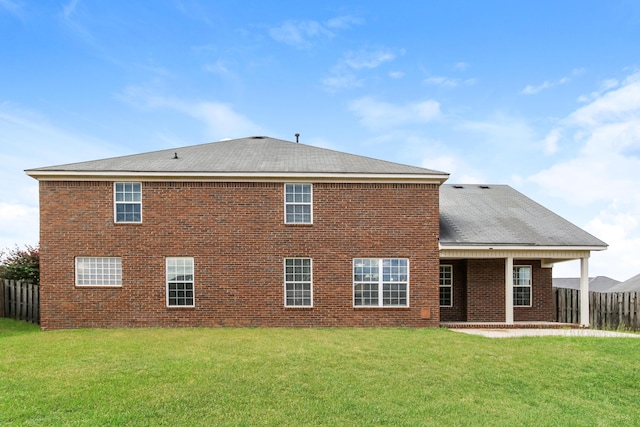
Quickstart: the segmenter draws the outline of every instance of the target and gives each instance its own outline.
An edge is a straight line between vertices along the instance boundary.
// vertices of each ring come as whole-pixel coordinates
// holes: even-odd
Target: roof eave
[[[565,251],[569,250],[574,251],[602,251],[607,249],[608,245],[554,245],[549,246],[537,245],[498,244],[475,244],[439,243],[439,250],[445,250],[449,249],[453,250],[484,251],[498,250],[503,251]]]
[[[335,173],[329,172],[325,173],[293,172],[168,172],[146,171],[78,171],[52,170],[40,170],[32,169],[24,171],[27,175],[40,181],[68,180],[75,181],[91,180],[95,181],[131,179],[143,181],[157,180],[186,181],[204,180],[209,181],[277,181],[297,179],[302,180],[310,180],[353,182],[378,181],[395,182],[415,182],[443,184],[448,178],[449,174],[419,174],[385,173],[380,174],[372,173]]]

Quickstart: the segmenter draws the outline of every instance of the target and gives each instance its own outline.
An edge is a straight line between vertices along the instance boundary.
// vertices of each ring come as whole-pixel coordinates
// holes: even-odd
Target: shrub
[[[39,247],[35,246],[25,245],[24,250],[16,246],[13,250],[0,251],[0,278],[27,282],[35,284],[39,284],[40,279],[39,260]]]

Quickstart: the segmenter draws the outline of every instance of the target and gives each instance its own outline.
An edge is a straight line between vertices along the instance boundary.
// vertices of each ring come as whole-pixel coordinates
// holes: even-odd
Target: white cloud
[[[521,92],[521,94],[530,95],[536,94],[542,91],[556,86],[563,85],[570,82],[572,78],[566,76],[554,81],[544,81],[543,83],[536,85],[527,85]],[[575,76],[580,74],[584,72],[584,69],[581,68],[572,70],[571,76]]]
[[[70,0],[67,4],[63,5],[62,12],[62,16],[66,19],[70,19],[73,14],[75,13],[77,5],[79,0]]]
[[[19,18],[23,18],[23,2],[19,1],[7,0],[0,0],[0,8],[4,9],[11,14]]]
[[[338,89],[344,89],[363,86],[365,79],[357,75],[356,72],[361,70],[374,69],[386,62],[393,61],[399,54],[402,55],[404,51],[395,52],[390,49],[384,48],[379,49],[352,51],[347,51],[338,62],[331,70],[330,75],[321,79],[322,84],[330,91],[334,91]],[[391,78],[400,78],[402,75],[396,73],[395,76],[390,74]]]
[[[378,50],[364,50],[347,52],[345,55],[343,60],[346,66],[353,69],[372,68],[376,68],[385,62],[392,61],[397,55],[388,49],[380,49]]]
[[[591,233],[602,238],[609,246],[608,250],[597,254],[593,257],[590,268],[594,271],[609,271],[609,276],[622,281],[640,273],[640,264],[638,264],[638,248],[640,248],[640,201],[636,195],[625,201],[615,200],[610,203],[605,210],[601,211],[596,218],[592,219],[585,227]]]
[[[560,138],[560,134],[559,130],[555,129],[549,132],[542,142],[542,145],[544,153],[549,155],[558,152],[558,142]]]
[[[608,91],[617,87],[621,83],[616,79],[605,79],[601,84],[599,90],[593,92],[588,95],[581,95],[578,99],[579,102],[588,102],[597,98],[601,96],[603,93]]]
[[[618,85],[612,80],[604,82],[599,92],[594,92],[590,102],[558,122],[547,136],[564,155],[561,161],[529,177],[528,181],[538,185],[545,193],[579,207],[584,221],[581,225],[601,239],[610,244],[609,250],[594,257],[592,268],[596,273],[604,271],[610,276],[622,280],[633,274],[640,273],[640,227],[640,197],[637,192],[640,182],[640,72],[629,76]],[[572,155],[566,157],[568,147],[577,147]]]
[[[308,48],[313,46],[313,40],[325,38],[333,38],[336,34],[335,30],[344,30],[363,22],[358,18],[350,15],[346,15],[332,18],[325,22],[320,22],[313,20],[288,20],[275,27],[269,29],[269,35],[275,40],[292,46],[301,49]]]
[[[325,88],[331,91],[334,91],[338,89],[345,89],[357,87],[362,87],[364,80],[359,78],[353,73],[342,72],[344,73],[335,73],[332,75],[321,79],[321,83],[325,86]]]
[[[229,69],[223,61],[219,60],[214,63],[208,64],[207,64],[203,67],[204,71],[211,73],[220,75],[225,76],[223,75],[228,75],[231,73]]]
[[[532,145],[535,139],[534,131],[526,120],[516,116],[510,115],[502,112],[498,112],[482,121],[461,121],[455,126],[461,130],[475,133],[474,138],[482,138],[485,142],[483,143],[501,147],[504,152],[506,140],[508,143],[508,147],[526,147]]]
[[[317,21],[286,21],[279,26],[270,29],[268,34],[275,40],[299,48],[309,48],[312,44],[311,39],[321,36],[328,38],[334,37],[334,33]]]
[[[35,245],[39,243],[39,210],[37,205],[28,205],[16,203],[8,203],[0,201],[0,252],[4,249],[11,249],[16,246],[22,246],[26,244]]]
[[[433,121],[437,119],[441,116],[440,105],[437,101],[431,100],[422,101],[401,105],[397,105],[377,100],[371,97],[365,97],[352,101],[349,105],[349,109],[358,117],[361,124],[371,129],[376,130],[398,126],[425,123]]]
[[[207,138],[214,140],[243,136],[250,134],[258,135],[264,133],[262,128],[240,114],[234,111],[230,105],[224,103],[209,101],[191,101],[160,95],[152,89],[142,86],[127,86],[122,93],[115,95],[122,101],[141,109],[169,109],[185,114],[202,122],[207,133]]]
[[[326,22],[326,26],[330,28],[339,29],[348,29],[355,25],[359,25],[363,24],[363,20],[361,18],[351,15],[342,15],[344,16],[335,17],[330,19]]]
[[[424,79],[423,82],[425,84],[443,87],[448,88],[452,88],[457,87],[463,85],[472,85],[477,81],[474,79],[462,79],[454,78],[439,76],[433,76]]]
[[[459,71],[463,71],[467,69],[470,65],[470,64],[460,61],[462,62],[459,62],[455,63],[453,69]]]
[[[443,172],[450,173],[448,183],[463,183],[467,184],[486,183],[486,177],[483,172],[473,167],[469,162],[467,153],[462,154],[458,151],[459,147],[456,147],[450,144],[445,144],[438,140],[423,136],[418,133],[400,130],[390,134],[384,143],[392,143],[399,148],[395,150],[401,152],[405,163],[412,164],[426,168]]]
[[[78,38],[80,40],[102,55],[105,55],[103,48],[90,30],[91,25],[86,24],[93,19],[88,10],[88,5],[80,3],[80,0],[71,0],[63,5],[60,12],[57,16],[59,22]]]
[[[388,74],[390,78],[395,79],[400,79],[404,77],[405,75],[405,73],[401,71],[392,71]]]
[[[38,213],[38,182],[23,173],[25,169],[69,163],[94,158],[109,157],[118,154],[107,143],[85,135],[76,134],[51,123],[49,118],[37,112],[19,108],[9,103],[1,103],[0,108],[0,140],[4,146],[0,154],[0,162],[3,166],[0,170],[0,249],[25,244],[37,244],[39,232]]]

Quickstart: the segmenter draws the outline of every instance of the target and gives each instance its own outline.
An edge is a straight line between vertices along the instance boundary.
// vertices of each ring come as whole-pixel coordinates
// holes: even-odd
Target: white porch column
[[[513,296],[513,257],[510,256],[505,259],[505,322],[508,324],[514,324]]]
[[[589,258],[588,257],[584,257],[580,259],[581,261],[580,294],[580,325],[583,327],[590,327],[589,318],[590,317],[589,310],[589,262],[588,264]]]

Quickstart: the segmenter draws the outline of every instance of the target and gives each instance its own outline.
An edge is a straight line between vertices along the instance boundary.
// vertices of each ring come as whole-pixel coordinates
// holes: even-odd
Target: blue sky
[[[450,183],[508,184],[607,242],[610,250],[592,255],[590,273],[625,280],[640,272],[640,3],[633,1],[545,0],[527,1],[345,1],[301,2],[164,0],[151,2],[70,0],[65,2],[0,0],[0,179],[0,248],[38,243],[38,183],[24,174],[23,169],[122,155],[260,134],[294,141],[298,132],[302,143],[450,172]],[[579,276],[579,266],[572,263],[556,265],[554,276]]]

